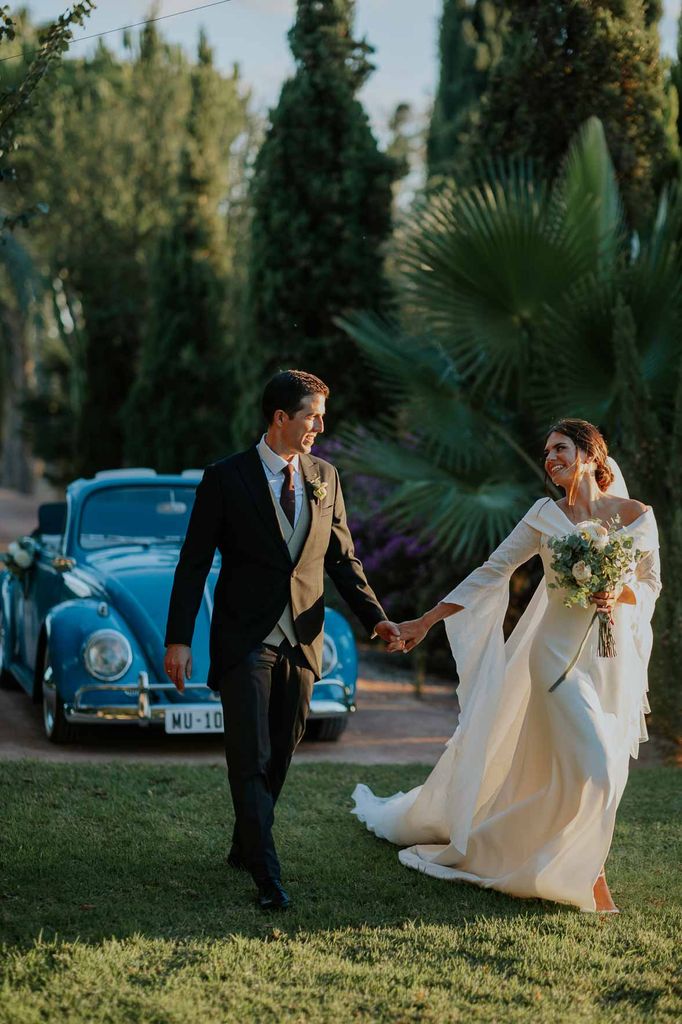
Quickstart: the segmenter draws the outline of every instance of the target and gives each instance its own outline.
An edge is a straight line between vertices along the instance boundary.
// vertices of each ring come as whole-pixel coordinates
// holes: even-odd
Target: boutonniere
[[[327,495],[327,490],[328,484],[320,478],[319,473],[315,478],[310,481],[311,486],[313,490],[313,495],[318,503],[324,499]]]

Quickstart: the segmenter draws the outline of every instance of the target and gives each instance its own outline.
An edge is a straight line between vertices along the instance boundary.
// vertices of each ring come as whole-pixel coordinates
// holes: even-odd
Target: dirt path
[[[358,711],[350,718],[348,728],[338,742],[328,743],[303,741],[295,755],[296,763],[344,762],[361,764],[400,763],[435,764],[457,723],[457,706],[453,687],[438,680],[428,680],[421,698],[416,699],[409,671],[395,665],[390,656],[362,657],[358,696]],[[48,762],[75,762],[224,763],[222,736],[169,736],[159,729],[144,730],[134,727],[87,727],[76,743],[65,746],[52,745],[44,737],[40,711],[22,690],[0,691],[0,761],[30,758]],[[674,760],[674,746],[655,738],[640,747],[640,759],[630,763],[634,767]]]
[[[362,658],[358,697],[358,711],[350,718],[348,728],[338,742],[328,743],[303,741],[295,755],[296,762],[409,763],[435,763],[456,726],[457,710],[453,687],[439,682],[428,682],[421,700],[415,697],[409,671],[400,671],[384,658]],[[40,710],[22,690],[0,691],[0,761],[29,757],[51,762],[134,761],[201,763],[223,762],[222,736],[169,736],[157,729],[143,730],[136,727],[87,727],[77,743],[66,746],[52,745],[44,737]]]

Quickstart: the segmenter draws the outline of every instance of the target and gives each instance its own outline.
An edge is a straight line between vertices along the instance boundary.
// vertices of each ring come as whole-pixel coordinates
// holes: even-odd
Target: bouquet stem
[[[561,675],[550,688],[548,692],[552,692],[564,681],[579,659],[590,631],[596,619],[599,618],[598,657],[615,657],[617,652],[609,614],[595,612],[591,619],[584,637],[573,659]]]
[[[606,613],[599,613],[599,629],[598,652],[598,657],[615,657],[617,653],[615,639],[611,625],[610,616]]]
[[[598,614],[596,611],[590,620],[590,621],[582,641],[574,657],[561,675],[550,688],[548,692],[553,692],[566,678],[577,662],[582,652],[591,629]]]

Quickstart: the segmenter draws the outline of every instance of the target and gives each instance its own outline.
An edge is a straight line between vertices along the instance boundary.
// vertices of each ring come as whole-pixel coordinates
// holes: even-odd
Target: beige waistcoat
[[[309,531],[311,519],[310,504],[304,488],[302,507],[294,529],[292,527],[281,506],[268,486],[282,534],[294,565],[300,555]],[[277,646],[286,638],[292,646],[296,646],[299,642],[295,629],[290,601],[283,612],[278,623],[262,642]]]

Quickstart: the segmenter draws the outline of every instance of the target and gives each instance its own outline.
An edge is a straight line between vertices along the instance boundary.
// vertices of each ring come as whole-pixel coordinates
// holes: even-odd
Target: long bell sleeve
[[[641,696],[631,729],[630,754],[637,758],[639,744],[649,739],[645,716],[650,712],[648,697],[648,666],[653,644],[652,619],[657,599],[661,591],[660,557],[658,547],[653,547],[642,555],[636,566],[634,576],[627,584],[635,596],[636,604],[632,611],[632,624],[635,648],[639,656],[641,664],[639,676],[641,680]]]
[[[501,668],[505,662],[503,624],[509,601],[509,582],[514,571],[539,552],[541,533],[523,519],[492,553],[485,563],[476,569],[441,600],[445,603],[460,605],[463,609],[445,619],[446,632],[455,659],[459,679],[458,694],[464,723],[465,708],[470,699],[476,701],[473,684],[475,680],[492,675],[502,676]]]
[[[540,533],[523,519],[492,553],[486,561],[471,573],[442,599],[443,602],[461,605],[465,609],[472,611],[483,602],[488,602],[493,599],[493,594],[507,586],[514,571],[539,552],[540,540]]]
[[[643,615],[650,621],[653,614],[654,607],[661,590],[660,556],[658,548],[650,551],[645,552],[636,565],[634,579],[630,581],[628,585],[635,595],[637,605],[641,608]]]

